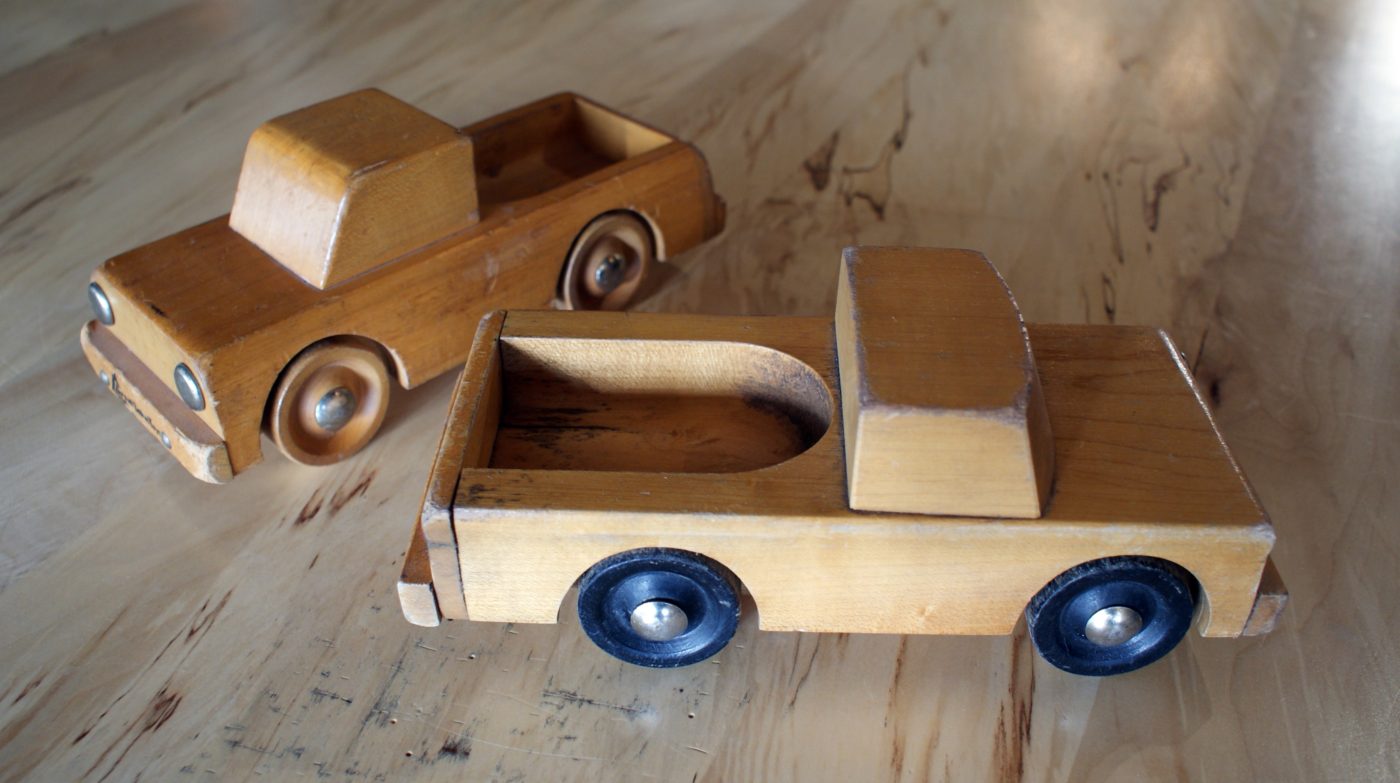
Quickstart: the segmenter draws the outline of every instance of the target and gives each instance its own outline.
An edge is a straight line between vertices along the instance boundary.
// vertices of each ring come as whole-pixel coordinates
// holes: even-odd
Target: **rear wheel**
[[[288,458],[304,464],[323,465],[340,461],[358,452],[374,437],[383,421],[389,398],[389,378],[385,364],[377,349],[358,340],[327,340],[306,349],[289,364],[275,389],[269,415],[269,431],[276,445]]]
[[[634,550],[609,557],[591,568],[581,579],[578,597],[578,615],[584,631],[603,651],[628,663],[655,668],[673,668],[698,663],[716,654],[727,645],[738,627],[739,603],[737,588],[731,577],[706,558],[683,551],[659,548]]]
[[[636,293],[654,261],[653,244],[649,229],[640,219],[630,213],[609,213],[597,217],[586,226],[576,239],[567,258],[561,280],[561,297],[566,308],[586,310],[617,310],[625,308]]]
[[[1073,674],[1097,676],[1120,674],[1139,669],[1167,655],[1181,640],[1189,628],[1195,609],[1194,580],[1185,570],[1168,561],[1145,557],[1126,556],[1097,560],[1074,567],[1057,577],[1033,598],[1025,611],[1034,647],[1048,663]]]

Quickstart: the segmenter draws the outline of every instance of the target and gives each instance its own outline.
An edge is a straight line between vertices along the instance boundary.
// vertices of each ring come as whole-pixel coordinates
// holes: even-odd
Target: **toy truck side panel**
[[[1011,633],[1032,596],[1071,565],[1104,557],[1139,554],[1172,560],[1193,573],[1203,587],[1197,627],[1204,636],[1233,637],[1243,634],[1272,539],[1261,537],[1210,538],[1209,554],[1187,536],[1164,537],[1151,525],[1034,527],[1030,530],[1000,529],[984,520],[919,528],[891,518],[882,526],[863,520],[856,524],[820,517],[778,519],[737,514],[713,517],[697,527],[694,514],[612,514],[604,527],[603,513],[570,515],[567,542],[543,529],[540,516],[500,513],[484,524],[484,512],[473,511],[457,524],[460,548],[471,555],[463,564],[470,620],[554,623],[568,589],[588,567],[620,551],[661,546],[694,552],[716,560],[735,573],[755,599],[762,630],[852,633],[1003,635]],[[486,497],[499,497],[496,491],[520,487],[492,487]],[[480,526],[466,534],[459,532],[477,522]]]
[[[1055,495],[1040,519],[996,519],[860,512],[847,507],[834,337],[828,319],[764,319],[511,312],[496,343],[506,353],[515,337],[596,340],[599,353],[614,350],[601,343],[675,339],[758,343],[794,357],[813,369],[833,407],[828,429],[805,452],[770,467],[736,473],[545,470],[464,465],[457,488],[452,536],[470,620],[554,623],[564,594],[583,571],[608,555],[640,547],[675,547],[711,557],[734,571],[755,597],[763,629],[850,632],[1001,634],[1011,632],[1030,598],[1055,576],[1074,565],[1103,557],[1140,554],[1172,560],[1192,572],[1203,590],[1197,629],[1208,636],[1236,636],[1244,632],[1274,537],[1272,528],[1249,492],[1165,335],[1147,328],[1030,325],[1055,440],[1057,472]],[[449,429],[490,420],[465,406],[454,413]],[[502,387],[511,390],[510,362],[502,362]],[[495,448],[505,446],[503,424]]]
[[[548,306],[573,238],[594,216],[616,210],[631,210],[645,217],[672,250],[679,253],[716,231],[717,209],[703,158],[689,145],[673,142],[515,202],[482,204],[482,219],[471,228],[321,292],[292,276],[220,218],[122,255],[99,268],[94,277],[112,297],[118,318],[111,330],[171,388],[170,368],[183,361],[196,371],[211,403],[197,416],[226,442],[231,471],[236,474],[261,458],[260,429],[263,409],[281,368],[306,346],[330,336],[355,335],[373,340],[387,350],[399,380],[409,388],[460,363],[479,315],[501,304]]]

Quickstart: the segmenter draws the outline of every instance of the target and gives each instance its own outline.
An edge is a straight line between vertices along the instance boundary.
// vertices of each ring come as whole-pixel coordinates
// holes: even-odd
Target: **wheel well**
[[[700,551],[678,547],[659,546],[657,547],[635,547],[611,551],[590,563],[579,572],[560,597],[560,611],[563,611],[564,600],[568,597],[569,590],[576,589],[585,575],[597,565],[613,557],[630,552],[644,551],[651,549],[662,549],[697,557],[718,570],[730,580],[737,594],[741,596],[744,592],[749,592],[742,578],[722,561],[715,557]]]
[[[648,215],[638,210],[624,209],[616,211],[630,214],[636,217],[647,227],[654,258],[658,261],[664,261],[668,258],[666,251],[663,235],[655,221]]]
[[[1194,604],[1193,624],[1198,626],[1201,619],[1209,616],[1209,604],[1208,595],[1202,582],[1190,568],[1172,560],[1152,555],[1135,553],[1112,555],[1081,562],[1061,571],[1037,590],[1025,603],[1025,611],[1029,611],[1031,605],[1048,589],[1064,578],[1087,566],[1106,561],[1128,558],[1153,561],[1166,564],[1178,570],[1187,577],[1187,586]]]
[[[287,369],[299,358],[308,352],[324,344],[335,342],[342,343],[359,344],[372,350],[381,358],[388,373],[399,381],[400,387],[406,387],[405,379],[402,373],[401,365],[395,353],[375,339],[353,334],[342,334],[324,337],[307,344],[283,362],[272,382],[265,392],[262,416],[262,426],[265,432],[268,425],[270,413],[275,395],[285,376]]]
[[[666,261],[664,238],[658,226],[650,216],[638,210],[627,208],[622,208],[599,213],[591,218],[577,230],[562,261],[556,283],[555,295],[563,302],[565,275],[568,265],[579,240],[589,225],[602,218],[614,215],[626,215],[636,218],[645,228],[654,259],[658,261]]]

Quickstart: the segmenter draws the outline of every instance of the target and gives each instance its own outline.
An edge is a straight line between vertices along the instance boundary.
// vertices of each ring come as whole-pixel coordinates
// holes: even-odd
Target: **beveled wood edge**
[[[420,525],[415,525],[397,586],[397,591],[404,616],[411,624],[426,627],[437,627],[442,618],[432,581],[432,573],[428,558],[427,545]]]
[[[460,560],[452,517],[457,487],[469,443],[469,425],[488,395],[491,383],[491,366],[499,366],[497,342],[505,319],[505,312],[498,310],[487,314],[479,323],[467,360],[456,385],[424,495],[419,523],[415,526],[423,536],[439,612],[447,619],[465,619],[468,615],[460,569]]]
[[[964,410],[965,415],[1007,417],[1023,431],[1030,475],[1035,486],[1035,497],[1023,513],[987,509],[983,513],[1033,519],[1045,513],[1054,479],[1055,448],[1043,391],[1025,318],[1008,283],[993,263],[981,251],[956,248],[928,248],[904,245],[876,246],[845,246],[840,255],[834,322],[840,402],[839,414],[845,434],[847,497],[856,498],[863,413],[921,409],[875,399],[869,384],[868,355],[862,340],[857,287],[857,267],[864,255],[874,256],[875,264],[887,253],[918,255],[921,262],[943,257],[976,259],[980,270],[989,273],[987,280],[1000,290],[1012,310],[1022,352],[1021,370],[1023,378],[1021,389],[1011,408]],[[869,506],[852,501],[852,507],[864,510],[911,512],[908,508]],[[945,513],[933,508],[925,513]]]
[[[144,428],[160,441],[192,476],[208,483],[221,484],[231,481],[236,473],[230,461],[226,442],[192,411],[171,391],[113,334],[95,321],[89,321],[80,332],[80,344],[86,358],[95,371],[106,378],[105,387],[122,402]]]
[[[1245,636],[1258,636],[1271,633],[1276,627],[1279,619],[1289,600],[1289,593],[1271,555],[1265,563],[1253,608],[1240,635]]]

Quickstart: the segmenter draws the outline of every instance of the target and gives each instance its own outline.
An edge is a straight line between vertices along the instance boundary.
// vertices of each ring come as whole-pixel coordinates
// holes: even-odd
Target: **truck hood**
[[[230,227],[225,215],[114,257],[101,267],[97,278],[142,309],[189,355],[200,355],[277,322],[329,295],[306,284]]]

